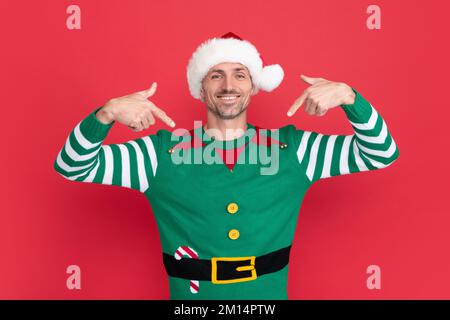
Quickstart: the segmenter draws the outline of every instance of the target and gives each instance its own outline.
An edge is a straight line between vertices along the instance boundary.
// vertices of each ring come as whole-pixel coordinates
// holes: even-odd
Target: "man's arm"
[[[142,91],[108,101],[103,107],[96,110],[83,120],[73,129],[55,160],[54,167],[56,171],[69,180],[121,186],[130,188],[145,192],[149,187],[150,182],[156,173],[157,165],[158,135],[150,135],[121,144],[102,145],[102,144],[114,122],[118,122],[128,126],[135,131],[141,131],[155,123],[154,116],[158,117],[170,126],[175,126],[174,122],[161,110],[147,99],[154,94],[156,87],[155,82],[150,89]]]
[[[127,187],[144,192],[148,189],[151,178],[156,174],[157,164],[156,152],[158,145],[158,140],[156,135],[147,136],[121,144],[102,145],[113,123],[106,125],[97,119],[94,111],[73,129],[55,160],[54,167],[56,171],[69,180]]]
[[[386,123],[380,115],[362,95],[352,88],[355,94],[353,103],[340,105],[354,129],[354,135],[325,135],[317,132],[298,130],[296,132],[298,141],[300,141],[297,151],[298,160],[305,169],[307,177],[313,182],[322,178],[384,168],[393,163],[399,156],[399,150],[387,127]]]

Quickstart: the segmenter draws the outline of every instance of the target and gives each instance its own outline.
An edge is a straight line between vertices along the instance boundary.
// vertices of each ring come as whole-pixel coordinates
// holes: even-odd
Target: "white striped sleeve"
[[[398,148],[390,133],[384,120],[371,104],[362,97],[358,92],[354,90],[356,95],[354,104],[342,106],[354,130],[354,134],[350,135],[324,135],[316,132],[297,130],[298,140],[297,159],[304,169],[306,175],[311,182],[321,179],[334,176],[379,169],[387,167],[391,164],[398,158],[399,154]]]
[[[160,140],[156,134],[140,138],[121,144],[112,144],[106,145],[102,144],[111,126],[99,122],[93,113],[78,124],[70,134],[56,158],[54,165],[56,171],[69,180],[76,181],[120,186],[138,190],[144,193],[151,187],[157,168],[157,148],[155,144]]]

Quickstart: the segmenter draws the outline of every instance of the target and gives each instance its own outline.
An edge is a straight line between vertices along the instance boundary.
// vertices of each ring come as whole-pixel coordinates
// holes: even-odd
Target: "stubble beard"
[[[237,102],[239,111],[235,114],[228,114],[222,110],[224,109],[220,106],[214,103],[212,99],[208,99],[206,103],[208,110],[218,117],[219,118],[223,120],[227,120],[234,119],[238,117],[244,112],[245,112],[248,106],[249,98],[250,94],[243,99],[238,102]],[[223,108],[227,108],[226,106]]]

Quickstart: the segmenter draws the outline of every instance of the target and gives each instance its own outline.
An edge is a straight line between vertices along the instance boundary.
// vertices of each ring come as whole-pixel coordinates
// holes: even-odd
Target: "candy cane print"
[[[186,256],[193,259],[198,259],[198,255],[196,251],[191,248],[187,246],[181,246],[175,251],[174,256],[177,260],[181,260],[182,256]],[[194,294],[198,293],[199,289],[199,281],[197,280],[190,280],[190,291]]]

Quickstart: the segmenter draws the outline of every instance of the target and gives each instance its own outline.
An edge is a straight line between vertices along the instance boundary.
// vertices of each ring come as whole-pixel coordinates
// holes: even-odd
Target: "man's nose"
[[[228,92],[233,91],[234,85],[233,80],[231,76],[225,76],[224,79],[224,85],[223,83],[224,89]]]

